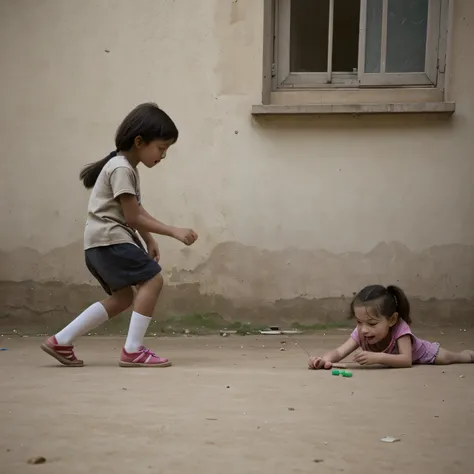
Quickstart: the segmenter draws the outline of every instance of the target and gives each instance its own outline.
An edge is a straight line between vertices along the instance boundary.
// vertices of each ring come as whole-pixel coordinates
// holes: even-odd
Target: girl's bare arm
[[[131,194],[121,194],[119,198],[127,225],[139,232],[147,232],[172,237],[188,245],[194,243],[197,238],[197,234],[193,230],[174,227],[164,224],[145,212],[141,211],[136,196]]]
[[[332,363],[339,362],[353,352],[359,347],[358,343],[350,336],[342,345],[337,348],[326,353],[321,357],[310,357],[308,364],[309,368],[316,369],[329,369],[332,367]]]

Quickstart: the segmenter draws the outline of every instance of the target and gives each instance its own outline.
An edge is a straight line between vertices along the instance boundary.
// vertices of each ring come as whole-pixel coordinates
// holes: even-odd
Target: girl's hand
[[[148,253],[152,259],[153,259],[157,262],[159,262],[160,258],[160,254],[158,245],[156,241],[152,238],[146,242],[147,248]]]
[[[198,237],[197,233],[193,230],[192,229],[180,228],[175,228],[172,236],[186,245],[188,246],[193,244],[197,239]]]
[[[361,351],[354,356],[354,361],[360,364],[361,365],[371,365],[376,364],[378,363],[377,358],[377,354],[375,353],[370,352],[366,351]]]
[[[327,361],[323,359],[320,357],[312,356],[308,361],[308,368],[311,369],[315,370],[320,369],[327,369],[325,370],[331,369],[332,365],[332,362]]]

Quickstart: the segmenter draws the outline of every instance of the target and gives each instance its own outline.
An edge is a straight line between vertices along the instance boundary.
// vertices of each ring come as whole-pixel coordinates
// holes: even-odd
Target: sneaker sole
[[[84,366],[83,362],[75,362],[77,363],[72,362],[65,358],[64,358],[58,354],[46,344],[42,344],[41,349],[46,353],[54,358],[63,365],[69,367],[82,367]]]
[[[120,367],[129,368],[163,368],[172,366],[172,363],[170,362],[163,363],[159,364],[155,364],[135,363],[131,363],[127,362],[119,361],[119,365]]]

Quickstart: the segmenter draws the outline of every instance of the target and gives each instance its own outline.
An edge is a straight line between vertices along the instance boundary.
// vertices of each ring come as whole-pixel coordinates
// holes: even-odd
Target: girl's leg
[[[96,302],[84,311],[66,327],[54,336],[50,337],[41,347],[44,351],[56,359],[64,365],[71,366],[83,366],[83,361],[76,358],[73,349],[72,343],[76,338],[97,327],[109,319],[114,317],[132,305],[133,301],[133,293],[132,288],[128,287],[114,293],[101,302]]]
[[[152,352],[144,348],[143,343],[144,337],[150,323],[152,315],[163,286],[163,279],[160,273],[148,281],[140,285],[135,298],[134,309],[131,319],[129,330],[120,362],[121,367],[166,367],[172,365],[168,360],[157,356]]]
[[[470,350],[466,350],[459,352],[454,352],[446,350],[447,349],[440,348],[437,356],[435,360],[435,365],[445,365],[465,363],[474,363],[474,351]]]
[[[76,338],[97,327],[109,319],[111,319],[127,309],[133,302],[133,289],[129,287],[118,291],[109,296],[101,302],[96,302],[84,311],[67,326],[56,335],[57,343],[61,345],[70,345]]]
[[[152,315],[163,286],[163,279],[160,273],[153,278],[139,286],[135,299],[134,306],[134,310],[132,314],[130,323],[129,330],[125,344],[125,351],[129,353],[136,353],[143,345],[143,340],[151,320]]]

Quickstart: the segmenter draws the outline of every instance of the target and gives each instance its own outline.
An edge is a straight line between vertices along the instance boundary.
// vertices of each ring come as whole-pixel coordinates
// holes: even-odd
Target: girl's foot
[[[151,351],[142,346],[137,353],[127,353],[123,348],[119,364],[122,367],[168,367],[173,364],[166,358],[162,358],[157,356]]]
[[[55,336],[51,336],[46,342],[41,345],[41,349],[45,352],[53,357],[57,360],[62,364],[66,366],[73,367],[83,367],[84,364],[82,360],[77,359],[74,353],[72,345],[59,345],[57,341]]]

